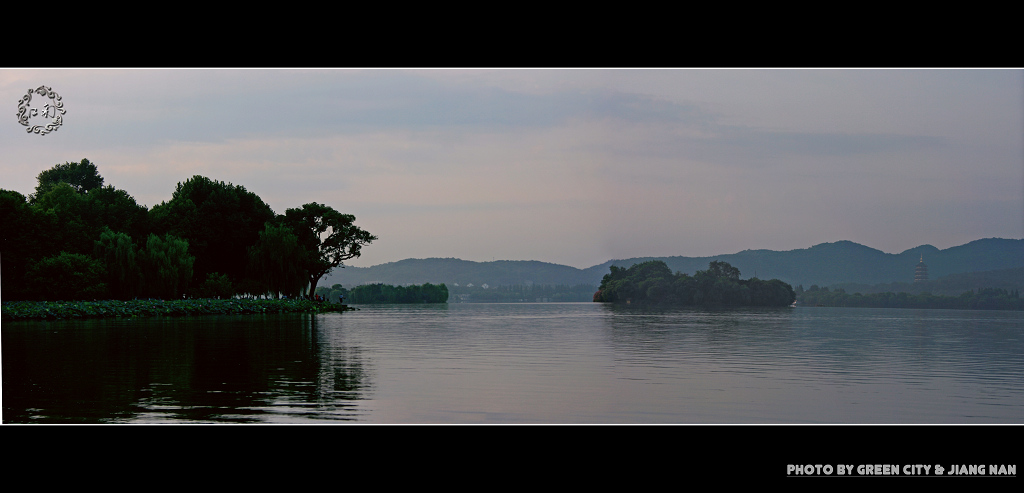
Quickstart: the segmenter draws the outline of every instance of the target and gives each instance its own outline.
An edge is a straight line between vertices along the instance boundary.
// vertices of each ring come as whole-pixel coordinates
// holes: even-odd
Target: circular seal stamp
[[[48,86],[40,86],[35,89],[29,89],[26,95],[19,101],[17,114],[19,123],[27,127],[27,132],[45,135],[60,128],[63,122],[62,115],[66,113],[61,97]],[[42,99],[43,103],[42,109],[30,107],[33,93],[50,100]],[[49,118],[49,123],[45,125],[35,124],[29,120],[37,116],[36,121]]]

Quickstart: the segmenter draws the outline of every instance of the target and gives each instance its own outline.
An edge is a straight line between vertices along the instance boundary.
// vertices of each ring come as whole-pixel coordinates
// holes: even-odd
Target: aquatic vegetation
[[[120,301],[116,300],[98,301],[46,301],[42,302],[24,301],[3,302],[2,307],[2,320],[29,320],[95,318],[125,318],[167,316],[175,317],[184,316],[253,314],[298,312],[311,313],[338,312],[352,309],[344,305],[294,298],[292,299],[222,299],[138,300]]]

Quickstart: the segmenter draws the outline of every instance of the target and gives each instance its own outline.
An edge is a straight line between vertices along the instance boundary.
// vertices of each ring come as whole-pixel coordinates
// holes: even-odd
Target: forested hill
[[[693,274],[706,268],[713,261],[724,261],[739,269],[745,277],[776,278],[795,286],[826,286],[842,283],[875,284],[913,281],[915,268],[922,256],[932,279],[954,274],[1024,267],[1024,240],[991,238],[978,240],[942,251],[930,245],[922,245],[897,254],[891,254],[849,241],[818,244],[810,248],[786,251],[746,250],[738,253],[706,257],[644,257],[610,261],[585,269],[536,261],[510,261],[474,262],[450,258],[410,259],[364,268],[349,267],[335,270],[329,278],[327,284],[341,283],[347,287],[367,283],[405,284],[442,283],[506,285],[519,284],[590,284],[596,287],[612,265],[627,268],[636,263],[652,260],[662,260],[674,272]]]
[[[923,256],[931,280],[952,274],[1024,267],[1024,240],[990,238],[978,240],[963,245],[940,250],[930,245],[922,245],[897,254],[891,254],[849,241],[819,244],[809,248],[788,251],[746,250],[738,253],[711,257],[650,257],[611,261],[588,269],[598,281],[611,265],[622,267],[649,260],[662,260],[674,271],[691,274],[706,267],[710,261],[725,261],[741,270],[745,276],[756,276],[762,279],[777,278],[794,286],[827,285],[842,283],[874,284],[913,281],[916,266]]]

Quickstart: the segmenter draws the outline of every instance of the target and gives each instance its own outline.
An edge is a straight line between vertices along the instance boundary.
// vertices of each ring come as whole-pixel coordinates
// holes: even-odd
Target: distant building
[[[923,261],[923,254],[920,261],[916,266],[915,271],[914,282],[920,282],[928,280],[928,270],[926,265]]]

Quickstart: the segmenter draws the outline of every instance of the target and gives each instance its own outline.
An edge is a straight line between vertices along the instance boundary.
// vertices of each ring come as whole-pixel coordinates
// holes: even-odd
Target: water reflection
[[[685,397],[675,401],[689,407],[681,422],[964,423],[1016,423],[1024,414],[1024,340],[1024,314],[1017,312],[821,308],[708,310],[606,307],[609,336],[621,377],[664,387]]]
[[[344,338],[322,330],[316,315],[272,315],[49,322],[30,324],[5,323],[3,333],[4,397],[4,422],[290,422],[311,419],[348,420],[359,418],[357,402],[370,392],[361,351],[345,345]]]
[[[404,423],[1016,423],[1024,413],[1024,314],[1017,312],[825,308],[645,309],[597,304],[525,304],[375,305],[343,314],[241,316],[3,324],[4,422],[91,423],[159,423],[166,422],[311,423],[363,422]]]

